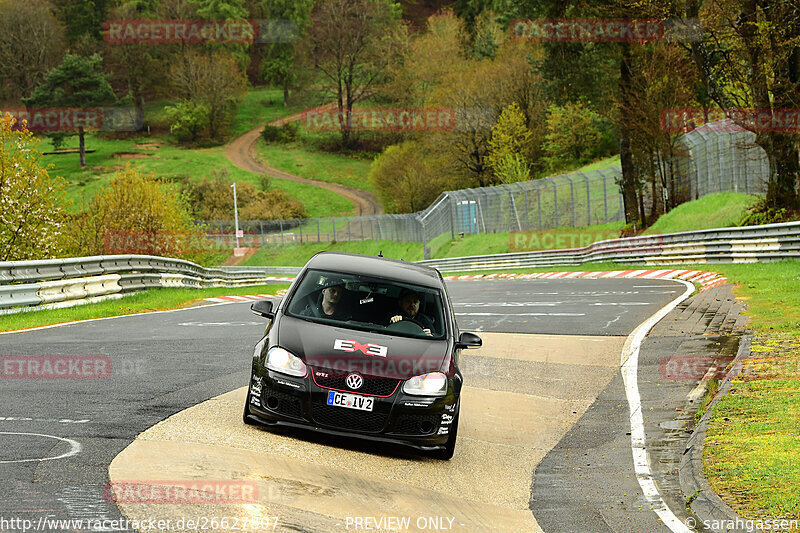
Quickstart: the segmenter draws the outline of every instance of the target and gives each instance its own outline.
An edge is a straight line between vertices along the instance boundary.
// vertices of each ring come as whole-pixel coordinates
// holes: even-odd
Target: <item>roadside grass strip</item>
[[[742,518],[755,521],[779,519],[798,520],[789,530],[800,530],[800,406],[800,262],[786,262],[759,265],[725,265],[722,269],[732,282],[738,282],[735,291],[748,305],[747,314],[753,317],[749,326],[755,331],[749,357],[743,360],[742,369],[733,380],[730,392],[717,402],[707,430],[703,458],[705,473],[710,485]]]
[[[202,302],[207,298],[236,296],[257,293],[259,298],[273,296],[288,288],[288,281],[286,285],[280,284],[231,288],[222,287],[205,289],[181,288],[165,288],[151,289],[135,293],[120,299],[108,300],[97,303],[62,309],[43,310],[33,313],[23,313],[0,317],[0,331],[13,331],[104,318],[134,314],[183,308],[197,302]]]

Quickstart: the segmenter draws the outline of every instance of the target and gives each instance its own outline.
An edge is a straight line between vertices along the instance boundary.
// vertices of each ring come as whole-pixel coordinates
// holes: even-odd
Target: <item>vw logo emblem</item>
[[[359,389],[363,384],[363,379],[360,375],[352,373],[354,374],[349,374],[346,378],[346,384],[350,389],[355,390]]]

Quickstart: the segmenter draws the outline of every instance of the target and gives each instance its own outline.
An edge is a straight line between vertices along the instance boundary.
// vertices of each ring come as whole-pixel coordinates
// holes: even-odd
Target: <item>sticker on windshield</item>
[[[371,343],[361,344],[353,340],[336,339],[334,345],[334,349],[349,352],[353,352],[357,350],[361,351],[366,355],[373,356],[386,357],[388,352],[388,347]]]

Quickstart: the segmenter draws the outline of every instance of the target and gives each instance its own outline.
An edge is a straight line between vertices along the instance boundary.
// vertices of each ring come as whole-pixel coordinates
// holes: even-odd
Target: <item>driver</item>
[[[418,324],[427,335],[432,335],[433,324],[433,320],[425,314],[419,312],[420,302],[420,297],[418,293],[410,289],[404,288],[401,292],[398,301],[398,307],[399,313],[395,313],[389,320],[390,324],[403,320],[409,320]]]
[[[344,305],[340,304],[345,289],[343,280],[339,278],[329,277],[325,282],[316,303],[310,303],[306,307],[300,314],[306,316],[328,318],[346,321],[351,318]]]

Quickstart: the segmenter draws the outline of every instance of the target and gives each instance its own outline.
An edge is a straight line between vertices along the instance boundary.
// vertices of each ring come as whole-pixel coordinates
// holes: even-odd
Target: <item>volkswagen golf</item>
[[[243,417],[246,424],[308,428],[324,433],[356,437],[408,446],[442,459],[452,458],[456,443],[463,378],[458,366],[461,349],[481,346],[481,339],[473,333],[459,331],[443,278],[437,270],[399,260],[353,254],[321,252],[310,259],[277,305],[265,300],[253,303],[253,312],[269,320],[264,337],[255,345],[250,383]]]

